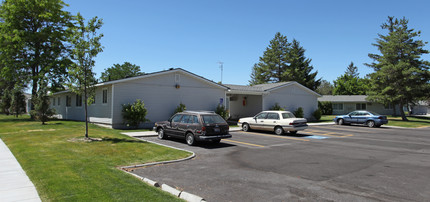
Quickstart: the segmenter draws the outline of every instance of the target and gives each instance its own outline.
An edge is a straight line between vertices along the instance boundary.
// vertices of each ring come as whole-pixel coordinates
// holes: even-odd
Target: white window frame
[[[57,99],[57,105],[60,106],[61,104],[61,97],[60,95]]]
[[[356,107],[356,110],[363,110],[367,110],[367,103],[356,103]],[[364,109],[363,108],[363,106],[365,106]],[[359,107],[357,107],[357,106],[361,106]]]
[[[77,108],[82,108],[83,104],[83,96],[81,95],[76,94],[75,98],[76,96],[75,104]],[[80,105],[78,105],[79,99],[77,98],[80,98]]]
[[[107,105],[108,101],[108,89],[107,88],[103,88],[102,91],[102,103],[103,105]],[[106,96],[104,93],[106,90]]]

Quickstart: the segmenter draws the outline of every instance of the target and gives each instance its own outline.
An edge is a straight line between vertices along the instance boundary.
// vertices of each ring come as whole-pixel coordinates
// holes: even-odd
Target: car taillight
[[[290,123],[288,124],[290,125],[297,125],[299,123],[292,122]]]
[[[201,131],[206,131],[206,127],[204,126],[203,125]]]
[[[385,119],[381,116],[379,117],[377,118],[379,119]]]

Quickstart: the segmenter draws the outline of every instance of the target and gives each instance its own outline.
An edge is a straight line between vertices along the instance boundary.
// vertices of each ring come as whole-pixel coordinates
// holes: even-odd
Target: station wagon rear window
[[[225,120],[221,117],[217,115],[202,115],[203,121],[204,123],[209,124],[225,123]]]

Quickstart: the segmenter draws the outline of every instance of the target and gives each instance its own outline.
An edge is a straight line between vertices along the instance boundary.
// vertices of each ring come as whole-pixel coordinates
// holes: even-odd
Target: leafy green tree
[[[68,37],[69,35],[68,29],[71,24],[71,16],[69,12],[62,10],[66,5],[62,0],[8,0],[2,2],[0,8],[0,61],[4,66],[2,71],[16,70],[26,78],[18,81],[23,85],[31,81],[32,89],[32,101],[36,100],[38,89],[38,83],[41,78],[47,79],[51,82],[56,83],[62,83],[67,72],[66,69],[70,62],[68,55],[69,49]],[[12,76],[12,74],[6,74]]]
[[[85,110],[85,120],[86,126],[85,133],[85,137],[88,138],[88,100],[92,98],[94,94],[94,88],[90,88],[96,84],[95,74],[92,70],[95,63],[94,58],[98,53],[102,52],[103,48],[99,40],[103,37],[103,34],[98,34],[97,30],[101,28],[102,24],[102,20],[96,17],[92,18],[85,26],[85,20],[79,12],[76,17],[77,24],[72,29],[72,37],[71,42],[74,47],[72,51],[72,58],[74,62],[70,69],[69,74],[70,83],[68,85],[72,91],[79,95],[83,95]]]
[[[141,67],[136,65],[128,62],[125,62],[125,63],[121,65],[119,64],[115,64],[111,67],[102,72],[101,77],[100,79],[104,82],[110,81],[127,78],[137,76],[143,75],[144,73],[140,71]]]
[[[139,99],[137,99],[133,104],[127,103],[129,104],[123,104],[122,107],[122,111],[123,119],[124,119],[127,126],[131,126],[135,128],[137,128],[138,127],[140,123],[149,121],[146,117],[147,113],[147,109],[146,109],[143,101]]]
[[[333,109],[332,102],[326,101],[321,101],[323,102],[318,101],[318,109],[320,109],[322,114],[325,115],[332,115],[333,111]]]
[[[333,93],[334,86],[328,81],[326,80],[321,80],[320,86],[316,89],[316,92],[322,95],[332,95]]]
[[[259,58],[259,62],[254,65],[252,70],[250,84],[254,85],[266,83],[273,83],[289,81],[295,81],[313,90],[314,90],[320,85],[321,79],[315,79],[317,72],[311,73],[313,69],[312,65],[310,65],[311,59],[306,58],[304,54],[305,50],[295,38],[290,44],[287,40],[287,37],[282,35],[278,32],[270,42],[269,47],[264,51],[263,56]]]
[[[375,72],[370,74],[370,79],[371,87],[369,91],[369,100],[387,104],[391,103],[396,104],[401,108],[400,112],[403,120],[407,120],[404,112],[402,109],[404,105],[428,97],[430,93],[430,73],[429,69],[430,63],[422,59],[421,56],[430,52],[423,47],[428,43],[415,38],[420,37],[420,31],[416,31],[408,27],[408,20],[404,18],[399,19],[392,17],[388,17],[387,22],[381,25],[382,29],[389,30],[387,35],[378,34],[378,38],[373,45],[378,48],[380,54],[369,54],[369,57],[375,61],[367,65],[373,68]]]
[[[368,79],[364,78],[359,78],[358,68],[351,62],[344,74],[339,77],[334,81],[333,80],[334,84],[333,95],[365,95],[369,87],[368,84]]]

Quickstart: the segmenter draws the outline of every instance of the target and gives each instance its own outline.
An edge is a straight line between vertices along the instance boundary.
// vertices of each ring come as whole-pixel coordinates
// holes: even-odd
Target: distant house
[[[366,110],[375,112],[380,114],[387,115],[393,115],[394,111],[392,105],[384,105],[379,103],[368,101],[366,100],[367,96],[365,95],[324,95],[317,100],[321,102],[326,101],[332,102],[333,112],[334,115],[345,114],[355,110]],[[399,108],[396,106],[396,115],[400,114]]]
[[[237,119],[242,117],[253,116],[263,110],[267,110],[277,104],[286,110],[293,112],[302,106],[305,118],[312,119],[312,113],[318,109],[318,102],[317,100],[321,95],[298,83],[293,81],[294,82],[285,82],[265,84],[250,86],[239,85],[225,84],[229,89],[226,96],[229,98],[230,114],[233,119]]]
[[[238,118],[246,116],[252,116],[261,111],[268,109],[277,103],[281,106],[293,111],[300,107],[304,109],[305,117],[311,118],[311,113],[317,109],[317,97],[320,95],[305,87],[295,82],[288,82],[273,84],[268,84],[252,86],[226,85],[220,84],[209,80],[205,78],[182,69],[177,68],[129,78],[101,83],[95,85],[95,102],[88,107],[89,122],[109,124],[114,128],[121,128],[125,127],[122,117],[122,104],[132,103],[137,99],[143,100],[148,111],[146,118],[151,121],[140,126],[143,127],[152,127],[155,122],[168,119],[173,113],[176,107],[181,103],[186,105],[187,110],[210,110],[214,111],[219,104],[224,105],[230,112],[232,118]],[[77,120],[84,121],[84,105],[82,97],[75,94],[68,90],[55,93],[51,96],[51,107],[55,109],[57,113],[57,117],[61,119]]]

